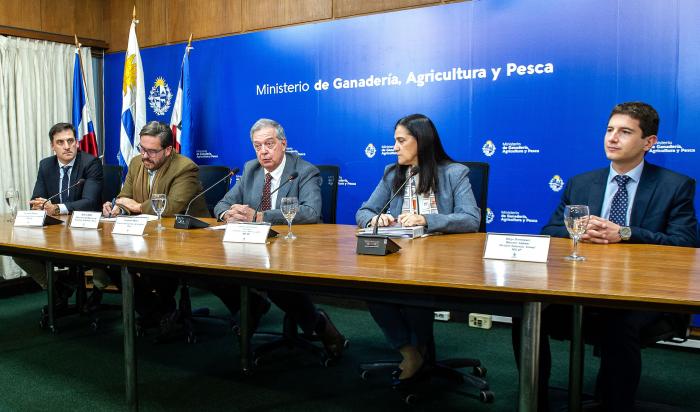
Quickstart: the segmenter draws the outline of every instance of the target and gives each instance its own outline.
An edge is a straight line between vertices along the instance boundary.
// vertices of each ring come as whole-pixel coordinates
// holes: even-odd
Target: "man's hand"
[[[102,215],[109,218],[113,217],[118,215],[120,211],[118,206],[116,204],[114,205],[113,206],[111,202],[105,202],[103,205],[102,211]]]
[[[36,198],[29,201],[30,209],[33,210],[42,210],[42,207],[46,199],[45,199],[41,197]]]
[[[60,213],[60,209],[58,205],[59,204],[54,204],[49,201],[45,204],[44,209],[45,210],[47,215],[49,216],[53,216],[61,214]]]
[[[398,221],[403,227],[424,226],[428,223],[427,222],[424,216],[419,214],[411,213],[404,213],[398,216]]]
[[[597,216],[591,215],[585,234],[581,236],[581,241],[600,244],[618,243],[622,240],[619,234],[620,226],[606,219]]]
[[[141,203],[137,202],[131,198],[121,197],[116,200],[116,205],[120,206],[128,210],[132,214],[138,214],[142,213]]]
[[[379,227],[384,227],[393,225],[396,221],[396,220],[392,215],[388,214],[381,214],[383,215],[376,216],[372,218],[370,226],[374,226],[378,224]]]
[[[251,222],[256,211],[247,205],[233,204],[224,214],[222,217],[222,220],[230,223],[235,222]],[[258,215],[256,221],[262,221],[263,212],[258,212]]]

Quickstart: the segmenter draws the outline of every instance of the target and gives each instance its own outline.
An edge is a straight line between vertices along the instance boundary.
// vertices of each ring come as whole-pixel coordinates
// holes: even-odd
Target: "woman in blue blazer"
[[[469,168],[452,160],[445,152],[434,124],[429,118],[421,114],[413,114],[400,119],[395,125],[394,148],[397,154],[397,163],[386,167],[383,177],[370,197],[356,213],[356,220],[359,227],[396,225],[407,226],[424,226],[426,233],[454,233],[477,232],[480,221],[480,210],[476,204],[468,177]],[[434,350],[433,335],[433,309],[398,304],[381,302],[367,302],[370,312],[393,348],[399,351],[403,359],[394,375],[394,386],[403,386],[418,381],[429,367]],[[383,206],[408,178],[412,170],[419,171],[392,201],[387,214],[378,215]]]

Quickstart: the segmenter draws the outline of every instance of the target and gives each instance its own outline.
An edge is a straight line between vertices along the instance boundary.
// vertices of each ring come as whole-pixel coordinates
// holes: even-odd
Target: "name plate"
[[[266,243],[266,240],[271,227],[270,223],[230,223],[226,225],[225,233],[223,239],[224,242],[248,243],[257,243],[262,244]]]
[[[74,211],[72,215],[70,227],[73,228],[81,228],[96,229],[98,228],[101,216],[101,212]]]
[[[547,263],[550,240],[550,236],[540,235],[523,235],[492,233],[488,233],[486,239],[484,253],[484,259],[491,259],[508,260]]]
[[[148,223],[148,217],[146,216],[143,217],[139,216],[132,217],[120,216],[116,218],[116,220],[111,234],[120,234],[142,236],[147,223]]]
[[[17,227],[40,227],[44,226],[44,221],[47,213],[43,210],[30,210],[28,211],[18,211],[15,219],[14,226]]]

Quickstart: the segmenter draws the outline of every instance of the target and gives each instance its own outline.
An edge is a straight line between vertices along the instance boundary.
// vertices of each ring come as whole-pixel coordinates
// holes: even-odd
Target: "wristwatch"
[[[626,241],[630,239],[632,232],[631,233],[631,228],[626,226],[621,226],[619,230],[619,234],[620,236],[622,241]]]

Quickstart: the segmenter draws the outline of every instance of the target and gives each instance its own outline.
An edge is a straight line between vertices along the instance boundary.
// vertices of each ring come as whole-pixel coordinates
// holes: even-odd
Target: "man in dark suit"
[[[49,134],[52,149],[56,155],[43,159],[40,163],[37,178],[30,203],[31,210],[45,210],[48,215],[62,215],[69,214],[75,211],[99,211],[102,192],[103,174],[102,166],[98,159],[87,153],[78,151],[78,144],[75,134],[75,130],[71,123],[58,123],[50,129]],[[47,279],[43,261],[29,258],[18,258],[13,259],[24,270],[43,288],[47,289]],[[67,301],[73,291],[68,282],[59,281],[56,283],[57,309],[67,307]],[[84,183],[76,185],[80,180],[84,178]],[[53,196],[63,191],[63,193],[49,200]]]
[[[615,106],[610,116],[604,140],[604,149],[611,166],[573,177],[569,180],[558,207],[541,233],[558,237],[569,237],[562,218],[565,205],[588,205],[591,216],[583,241],[596,244],[639,243],[692,247],[697,243],[697,221],[694,208],[695,180],[645,161],[645,155],[657,141],[659,118],[654,108],[642,102],[629,102]],[[633,411],[634,400],[641,373],[640,333],[647,326],[659,320],[663,314],[658,312],[586,308],[584,312],[584,331],[594,326],[601,350],[601,361],[596,388],[596,395],[605,411]],[[539,392],[540,410],[547,410],[547,388],[551,365],[548,334],[564,336],[570,332],[571,311],[554,304],[544,311],[542,321]],[[518,357],[519,321],[514,320],[513,337]]]
[[[320,172],[315,166],[295,155],[286,153],[287,140],[284,130],[277,121],[266,119],[259,119],[250,130],[251,139],[257,158],[246,163],[242,177],[215,207],[215,215],[221,220],[229,222],[267,222],[273,224],[286,224],[280,209],[280,202],[283,197],[292,196],[297,197],[299,202],[299,210],[294,219],[294,223],[316,223],[320,221],[321,207]],[[345,339],[337,330],[325,312],[317,309],[305,293],[269,290],[268,295],[273,302],[294,319],[307,334],[317,333],[321,338],[329,357],[337,357],[341,355]],[[240,307],[240,292],[238,287],[223,286],[211,288],[219,296],[234,315]],[[253,312],[253,330],[269,305],[264,298],[254,293],[251,297]],[[289,178],[295,171],[299,176],[288,183]]]

